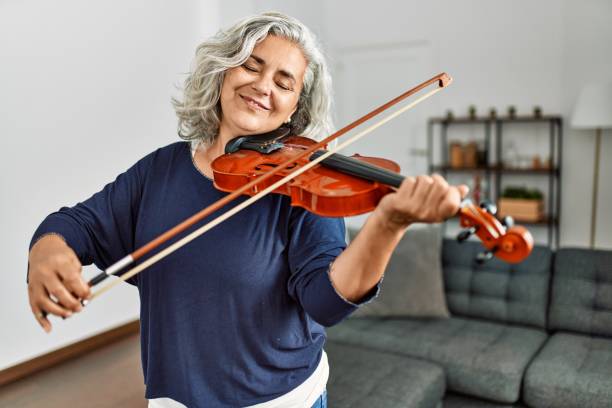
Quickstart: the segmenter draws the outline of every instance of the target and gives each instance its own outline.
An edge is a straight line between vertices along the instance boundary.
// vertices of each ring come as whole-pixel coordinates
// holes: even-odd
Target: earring
[[[290,117],[283,123],[288,124],[291,122],[291,117]]]

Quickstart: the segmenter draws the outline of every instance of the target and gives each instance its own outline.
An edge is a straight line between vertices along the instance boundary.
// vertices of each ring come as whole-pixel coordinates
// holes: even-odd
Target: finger
[[[446,179],[442,176],[436,173],[433,173],[431,177],[433,181],[437,184],[439,184],[445,186],[449,186],[449,185]]]
[[[430,191],[434,183],[432,177],[424,175],[421,175],[416,178],[416,183],[414,189],[412,193],[412,200],[418,203],[423,203]]]
[[[86,299],[90,294],[90,289],[86,282],[82,279],[82,266],[77,257],[73,257],[70,261],[59,263],[56,267],[59,275],[69,292],[75,294],[77,298]]]
[[[91,294],[90,288],[84,280],[79,272],[78,274],[74,273],[66,274],[66,276],[62,276],[62,281],[65,286],[69,292],[73,294],[77,299],[87,299]]]
[[[64,308],[62,306],[55,302],[49,297],[45,297],[38,300],[37,306],[43,311],[49,314],[52,314],[64,318],[66,318],[72,315],[72,311]]]
[[[466,198],[469,192],[469,188],[467,185],[463,184],[462,184],[458,186],[458,188],[460,193],[461,199],[462,200]]]
[[[431,176],[433,183],[427,196],[425,199],[425,202],[432,205],[434,209],[435,208],[439,208],[440,203],[446,195],[449,189],[449,186],[446,180],[442,176],[435,174]]]
[[[63,307],[69,309],[73,311],[78,312],[82,310],[82,306],[80,302],[70,293],[59,279],[52,281],[45,284],[45,288],[49,294],[54,296]]]
[[[63,317],[72,313],[70,310],[64,308],[56,303],[45,287],[43,283],[39,283],[41,284],[34,285],[31,290],[32,294],[31,293],[30,301],[31,307],[37,306],[45,316],[50,313]],[[50,305],[51,309],[45,306]],[[45,301],[51,302],[49,304]]]
[[[416,185],[416,180],[414,177],[410,176],[405,178],[402,182],[398,191],[398,193],[404,197],[409,197],[411,196]]]
[[[41,308],[34,304],[31,304],[31,309],[35,319],[43,329],[44,331],[48,333],[52,330],[52,326],[49,320],[48,320],[46,312],[44,312]]]
[[[447,218],[456,215],[459,210],[462,198],[460,189],[456,186],[450,186],[448,191],[441,202],[439,207],[443,218]]]
[[[58,285],[62,285],[57,277],[54,281],[47,282],[43,284],[42,288],[42,292],[36,296],[37,302],[41,309],[49,313],[62,317],[66,317],[71,316],[72,312],[68,306],[62,304],[57,295],[53,293],[52,289]]]

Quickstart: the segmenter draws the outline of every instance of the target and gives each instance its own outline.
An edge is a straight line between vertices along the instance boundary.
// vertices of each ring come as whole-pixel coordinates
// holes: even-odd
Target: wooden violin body
[[[325,166],[315,166],[273,191],[291,197],[292,205],[299,206],[319,215],[333,217],[352,216],[369,212],[374,209],[382,197],[393,190],[390,186],[376,181],[372,181],[335,170]],[[268,154],[262,154],[254,150],[243,149],[217,157],[211,165],[213,171],[215,187],[223,191],[231,192],[258,178],[289,158],[294,157],[317,142],[301,136],[287,136],[282,139],[282,149],[278,149]],[[303,158],[264,182],[255,186],[246,193],[252,195],[290,174],[295,168],[309,162],[309,158]],[[350,158],[399,174],[400,168],[395,162],[386,159],[355,155]]]

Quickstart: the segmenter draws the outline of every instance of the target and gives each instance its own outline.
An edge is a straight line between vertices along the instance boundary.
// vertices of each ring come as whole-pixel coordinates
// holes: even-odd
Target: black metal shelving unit
[[[548,203],[545,218],[537,222],[519,222],[524,225],[541,226],[547,228],[547,244],[558,249],[559,245],[561,206],[560,202],[561,192],[562,125],[562,118],[556,114],[537,117],[521,117],[469,118],[465,117],[451,118],[434,117],[429,119],[427,128],[428,136],[427,140],[428,148],[428,167],[430,172],[436,172],[446,177],[450,173],[483,173],[487,181],[487,186],[483,195],[494,202],[498,200],[501,189],[502,178],[508,174],[515,174],[533,177],[548,177]],[[547,123],[549,128],[549,148],[548,152],[551,162],[549,168],[514,168],[504,167],[502,151],[504,128],[519,123]],[[486,152],[486,164],[478,167],[453,168],[448,165],[448,133],[451,127],[465,125],[482,125],[484,141],[484,148]],[[436,135],[440,135],[441,163],[434,163],[434,147]],[[495,150],[492,158],[489,154],[493,138],[495,142]]]

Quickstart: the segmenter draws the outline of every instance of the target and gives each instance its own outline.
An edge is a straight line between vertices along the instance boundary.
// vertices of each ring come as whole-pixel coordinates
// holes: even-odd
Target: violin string
[[[90,301],[98,297],[120,283],[129,279],[186,244],[265,196],[295,177],[313,167],[321,161],[362,138],[374,130],[388,122],[443,89],[439,87],[417,98],[356,135],[351,137],[325,153],[296,170],[238,205],[234,207],[198,229],[174,243],[118,277],[119,278],[108,283],[93,294],[89,299]]]

